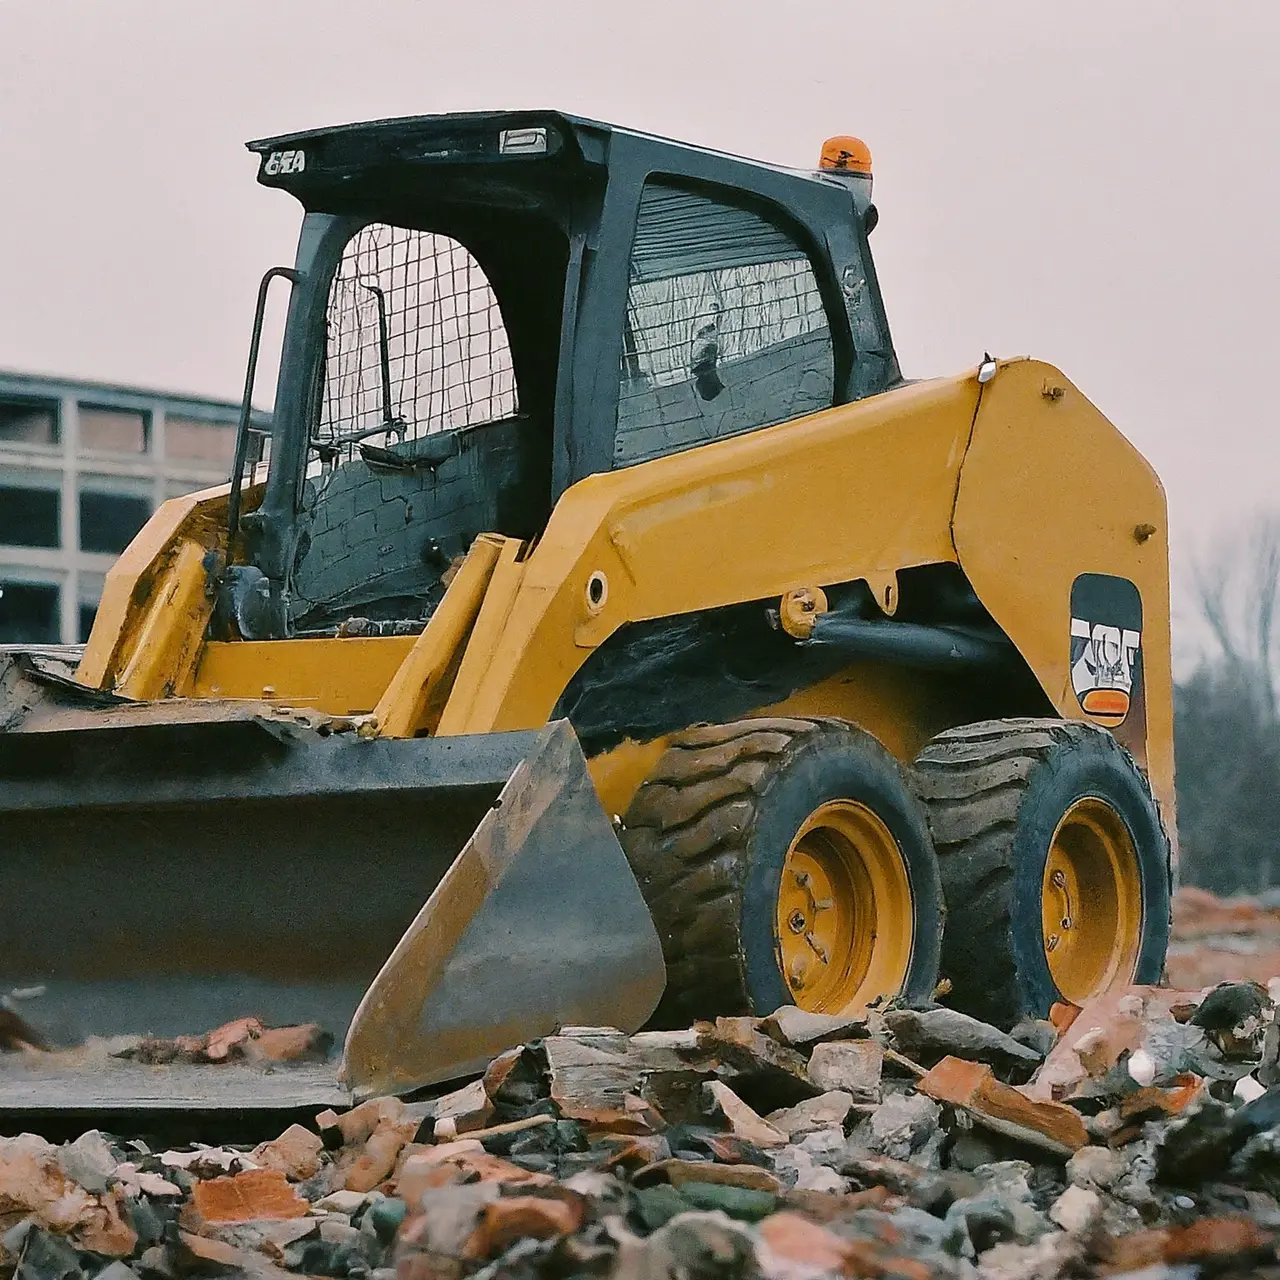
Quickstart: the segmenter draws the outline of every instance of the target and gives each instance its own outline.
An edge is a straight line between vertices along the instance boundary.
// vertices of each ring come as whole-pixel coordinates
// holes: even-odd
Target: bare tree
[[[1196,568],[1194,582],[1199,610],[1213,643],[1190,676],[1175,689],[1175,724],[1179,821],[1185,879],[1220,892],[1256,892],[1269,887],[1280,872],[1280,718],[1277,714],[1277,687],[1280,682],[1280,638],[1276,635],[1280,602],[1280,514],[1256,519],[1243,532],[1221,542]]]
[[[1280,513],[1257,517],[1245,531],[1219,543],[1209,557],[1199,561],[1194,572],[1196,594],[1200,611],[1217,646],[1221,662],[1251,686],[1272,718],[1277,710],[1276,608],[1280,593]]]

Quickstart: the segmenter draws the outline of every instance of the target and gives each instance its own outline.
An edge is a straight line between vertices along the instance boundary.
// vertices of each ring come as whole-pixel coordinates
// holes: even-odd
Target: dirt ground
[[[1226,980],[1252,980],[1264,983],[1280,975],[1280,906],[1270,906],[1248,898],[1221,899],[1202,889],[1184,886],[1175,897],[1173,931],[1166,970],[1170,984],[1177,988],[1194,989]]]

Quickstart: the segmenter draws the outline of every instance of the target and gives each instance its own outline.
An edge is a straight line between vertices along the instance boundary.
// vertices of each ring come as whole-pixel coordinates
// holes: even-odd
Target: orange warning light
[[[872,161],[869,147],[860,139],[850,136],[837,136],[829,139],[823,144],[820,160],[820,168],[850,171],[870,176],[872,171]]]

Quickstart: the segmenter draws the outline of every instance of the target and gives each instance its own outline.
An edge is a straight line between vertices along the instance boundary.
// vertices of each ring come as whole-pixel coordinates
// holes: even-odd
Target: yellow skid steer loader
[[[990,359],[962,376],[910,383],[900,375],[871,258],[871,156],[856,138],[831,139],[816,171],[788,171],[553,112],[445,115],[345,126],[254,142],[261,183],[294,194],[305,210],[296,259],[261,282],[231,484],[163,504],[110,572],[91,636],[74,669],[47,653],[10,651],[0,659],[0,836],[5,902],[0,988],[44,984],[70,1035],[191,1031],[244,1012],[347,1029],[343,1071],[352,1087],[407,1089],[463,1072],[510,1044],[572,1022],[636,1026],[794,1005],[832,1013],[890,999],[927,1000],[944,974],[958,1006],[1005,1024],[1121,982],[1159,979],[1169,928],[1173,778],[1165,502],[1152,469],[1062,373],[1040,362]],[[287,329],[269,433],[249,414],[264,308],[273,287],[288,291]]]

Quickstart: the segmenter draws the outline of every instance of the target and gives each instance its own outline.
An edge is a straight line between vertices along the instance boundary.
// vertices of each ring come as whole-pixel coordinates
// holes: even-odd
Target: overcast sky
[[[881,220],[872,243],[904,372],[916,377],[964,370],[983,354],[1031,354],[1059,365],[1158,467],[1170,496],[1176,567],[1256,510],[1279,505],[1273,350],[1278,337],[1280,149],[1280,5],[1277,0],[925,1],[646,0],[642,3],[492,0],[225,0],[199,5],[170,0],[0,0],[0,241],[4,246],[0,366],[237,397],[257,279],[268,265],[291,262],[299,211],[287,195],[259,188],[244,139],[305,127],[390,115],[547,105],[793,166],[814,162],[824,136],[851,131],[871,144]]]

